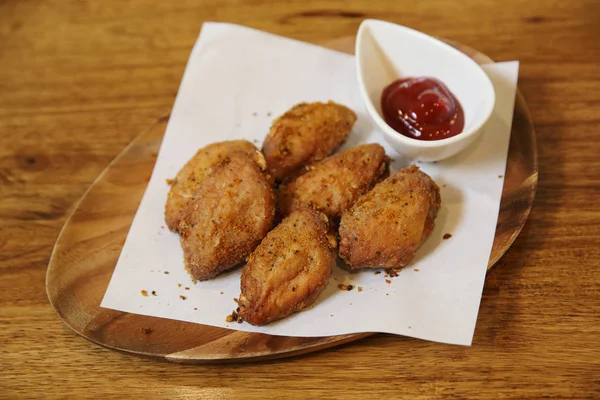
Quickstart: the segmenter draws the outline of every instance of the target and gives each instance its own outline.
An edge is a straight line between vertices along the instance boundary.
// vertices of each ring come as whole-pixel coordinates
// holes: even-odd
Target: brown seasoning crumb
[[[179,296],[182,300],[186,300],[186,296],[181,295]]]
[[[363,287],[359,286],[358,286],[357,290],[359,291],[357,292],[362,292],[363,291]]]
[[[391,284],[392,283],[391,280],[387,279],[385,279],[385,281],[387,284]]]
[[[239,314],[239,306],[236,310],[232,311],[231,315],[229,315],[226,319],[227,322],[231,322],[235,321],[242,324],[243,320]],[[229,320],[229,317],[231,317],[231,320]]]
[[[385,268],[386,276],[392,277],[396,277],[399,276],[399,272],[401,271],[391,268],[387,268],[386,270]]]
[[[446,240],[452,237],[453,236],[449,233],[447,233],[443,235],[443,239]]]
[[[148,292],[145,290],[141,290],[141,294],[146,297],[148,296]]]
[[[348,291],[350,291],[354,289],[354,285],[350,284],[349,285],[343,284],[338,284],[338,288],[341,290]]]
[[[154,290],[150,293],[154,296],[157,296],[156,290],[155,292]]]

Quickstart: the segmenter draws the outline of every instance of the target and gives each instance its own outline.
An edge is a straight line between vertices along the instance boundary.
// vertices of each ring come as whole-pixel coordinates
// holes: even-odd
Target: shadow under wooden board
[[[236,331],[192,323],[139,315],[102,308],[100,304],[112,274],[130,226],[151,174],[168,120],[166,116],[159,120],[133,140],[110,164],[89,188],[74,208],[57,240],[48,268],[46,286],[50,302],[64,322],[77,333],[93,342],[111,349],[183,363],[235,362],[279,358],[306,353],[357,340],[373,334],[366,333],[314,338],[277,336]],[[525,223],[533,202],[537,181],[537,158],[535,133],[524,99],[517,93],[505,181],[496,233],[488,268],[492,267],[511,245]],[[354,37],[345,37],[326,43],[326,47],[353,53]],[[448,42],[481,64],[493,62],[488,57],[465,46]]]

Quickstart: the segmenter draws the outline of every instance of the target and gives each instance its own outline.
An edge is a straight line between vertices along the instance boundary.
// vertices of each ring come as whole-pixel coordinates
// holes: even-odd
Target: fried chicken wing
[[[378,144],[365,144],[331,156],[320,162],[309,167],[309,171],[286,184],[280,185],[278,193],[278,204],[283,214],[288,215],[293,211],[305,207],[311,207],[324,213],[333,221],[337,222],[343,212],[353,205],[358,198],[366,193],[380,180],[388,173],[389,159],[386,155],[383,147]]]
[[[245,140],[235,140],[216,143],[207,146],[197,151],[195,155],[190,159],[178,173],[171,183],[171,187],[165,207],[165,220],[168,227],[171,231],[177,231],[184,211],[188,202],[193,196],[212,168],[217,165],[228,156],[237,152],[242,152],[253,156],[257,161],[262,158],[253,144]]]
[[[241,294],[239,298],[239,317],[253,325],[263,325],[275,320],[283,318],[301,310],[314,302],[328,281],[335,258],[334,254],[335,240],[327,236],[327,219],[323,214],[307,209],[292,213],[271,231],[251,255],[242,271],[241,282]]]
[[[353,268],[405,267],[412,259],[416,251],[433,230],[436,216],[441,204],[439,188],[431,178],[412,164],[409,168],[398,171],[374,187],[372,191],[363,196],[346,212],[342,215],[339,231],[340,239],[339,255]]]
[[[357,118],[355,113],[348,108],[330,101],[326,103],[301,103],[295,106],[274,121],[264,142],[263,149],[269,171],[277,181],[281,181],[290,176],[306,165],[322,160],[337,149],[349,133]]]
[[[227,157],[217,166],[213,168],[195,193],[194,198],[188,203],[179,227],[186,268],[191,276],[198,280],[207,280],[240,263],[254,250],[272,227],[275,209],[275,201],[272,189],[272,181],[264,174],[264,163],[258,163],[246,153],[238,152]]]

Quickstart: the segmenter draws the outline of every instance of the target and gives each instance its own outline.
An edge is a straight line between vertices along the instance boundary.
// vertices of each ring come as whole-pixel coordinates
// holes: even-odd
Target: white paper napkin
[[[260,148],[273,119],[298,102],[334,100],[357,111],[358,120],[343,149],[370,142],[379,142],[395,160],[391,169],[396,170],[411,163],[393,152],[368,117],[358,90],[353,56],[231,24],[205,23],[189,60],[150,182],[136,215],[101,306],[126,312],[193,322],[238,330],[290,336],[323,336],[364,332],[384,332],[448,343],[470,345],[473,337],[483,285],[494,236],[502,190],[518,74],[518,61],[483,66],[494,84],[497,97],[495,110],[483,137],[467,150],[449,160],[433,164],[419,164],[441,187],[442,204],[434,231],[418,252],[414,262],[393,278],[369,271],[350,273],[336,267],[329,284],[314,306],[281,321],[262,327],[226,322],[225,318],[236,306],[232,299],[239,296],[239,268],[206,282],[193,283],[185,270],[178,236],[166,230],[163,213],[169,187],[166,183],[199,148],[216,141],[244,138],[254,142]],[[340,291],[338,283],[354,284],[353,291]],[[442,236],[448,233],[453,236],[445,241]]]

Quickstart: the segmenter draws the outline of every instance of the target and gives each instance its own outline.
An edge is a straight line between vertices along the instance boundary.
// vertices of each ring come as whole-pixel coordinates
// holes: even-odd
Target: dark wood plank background
[[[95,398],[132,396],[150,398],[326,397],[339,398],[395,397],[424,398],[600,398],[600,128],[600,2],[594,0],[414,1],[399,0],[309,1],[212,0],[152,1],[0,0],[0,369],[0,397]],[[512,248],[488,276],[473,346],[465,348],[379,334],[350,345],[292,359],[248,365],[190,366],[161,363],[112,352],[89,343],[66,328],[48,304],[44,288],[45,272],[53,244],[72,206],[116,154],[143,129],[171,109],[188,56],[203,21],[212,20],[238,23],[314,43],[354,33],[363,18],[383,18],[469,45],[497,60],[521,60],[520,88],[531,109],[538,136],[540,173],[537,198],[528,223]],[[395,361],[408,350],[411,356],[410,364]]]

